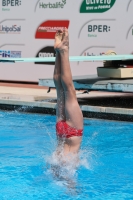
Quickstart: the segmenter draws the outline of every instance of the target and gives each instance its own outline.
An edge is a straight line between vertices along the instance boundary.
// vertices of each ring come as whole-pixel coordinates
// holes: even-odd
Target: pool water
[[[118,122],[102,120],[86,119],[84,121],[84,135],[80,153],[80,165],[77,170],[70,169],[65,173],[70,176],[67,180],[54,177],[51,170],[52,154],[56,147],[55,124],[55,116],[34,114],[28,114],[16,112],[4,112],[0,111],[0,200],[56,200],[90,200],[129,200],[133,199],[133,123]]]

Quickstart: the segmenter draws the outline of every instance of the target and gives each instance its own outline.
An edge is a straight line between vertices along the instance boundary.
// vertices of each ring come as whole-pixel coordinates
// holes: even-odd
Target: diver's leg
[[[83,129],[83,118],[82,113],[77,100],[76,95],[76,94],[72,79],[72,75],[70,67],[69,56],[69,38],[68,31],[65,27],[63,34],[63,38],[62,40],[56,47],[60,53],[61,65],[61,81],[65,94],[65,106],[66,122],[71,126],[76,128],[77,129]]]
[[[57,104],[56,111],[57,121],[62,120],[66,120],[65,113],[65,100],[64,91],[61,81],[61,63],[60,56],[59,52],[55,49],[56,53],[56,59],[55,64],[54,73],[53,77],[56,89],[57,95]],[[55,47],[57,43],[61,42],[62,37],[62,33],[59,31],[58,30],[55,36],[55,42],[54,47]]]
[[[72,77],[69,60],[69,38],[68,31],[65,27],[65,29],[63,32],[63,37],[62,42],[59,43],[56,47],[60,53],[61,65],[61,82],[64,90],[65,96],[65,107],[66,123],[72,127],[76,128],[77,129],[83,129],[83,116],[77,100],[76,95],[75,89],[73,84]],[[77,152],[79,149],[81,141],[81,137],[77,136],[76,136],[66,139],[65,144],[65,152],[66,154],[70,152]]]

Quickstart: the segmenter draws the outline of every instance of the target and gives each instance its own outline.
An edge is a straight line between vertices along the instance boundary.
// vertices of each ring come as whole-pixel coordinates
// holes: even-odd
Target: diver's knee
[[[61,80],[61,76],[56,74],[56,76],[54,73],[53,78],[53,79],[55,83]]]

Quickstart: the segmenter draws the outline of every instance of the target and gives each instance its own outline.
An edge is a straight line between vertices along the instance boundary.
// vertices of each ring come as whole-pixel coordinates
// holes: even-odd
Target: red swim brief
[[[56,124],[56,132],[57,136],[62,137],[69,138],[75,136],[82,136],[83,134],[83,130],[78,130],[74,128],[69,126],[65,121],[58,121]]]

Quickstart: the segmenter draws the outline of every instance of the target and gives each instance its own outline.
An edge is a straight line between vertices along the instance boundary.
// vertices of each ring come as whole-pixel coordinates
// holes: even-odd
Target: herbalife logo
[[[66,0],[63,0],[58,2],[52,3],[50,2],[46,3],[40,2],[39,4],[39,8],[48,9],[49,8],[50,9],[63,8],[64,8],[65,4],[66,4]]]
[[[83,0],[83,1],[80,8],[80,13],[101,13],[105,12],[110,9],[111,9],[111,8],[114,4],[116,0]]]
[[[8,33],[16,34],[14,33],[19,34],[21,31],[21,26],[18,27],[17,25],[12,25],[11,27],[7,26],[2,26],[4,25],[0,26],[0,33],[5,34],[10,34]]]

